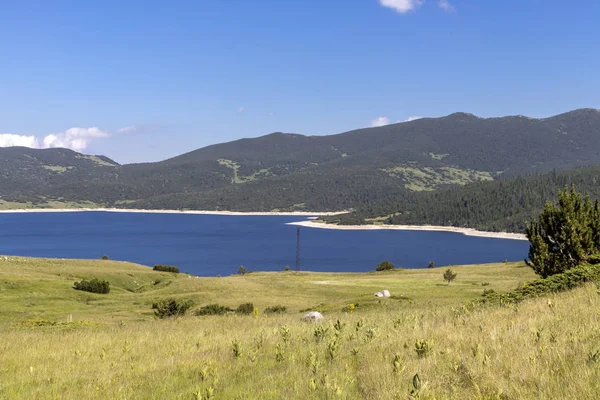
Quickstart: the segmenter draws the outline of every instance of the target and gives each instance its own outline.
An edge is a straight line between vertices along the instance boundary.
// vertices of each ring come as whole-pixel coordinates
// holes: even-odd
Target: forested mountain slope
[[[430,191],[474,182],[600,163],[600,110],[582,109],[543,119],[536,119],[520,116],[497,118],[479,118],[470,114],[457,113],[441,118],[428,118],[374,128],[361,129],[331,136],[308,136],[278,133],[205,147],[162,162],[120,165],[104,157],[87,156],[62,149],[36,150],[21,148],[0,148],[0,196],[5,200],[42,202],[52,198],[73,201],[89,201],[106,206],[149,208],[182,208],[268,211],[274,209],[297,210],[339,210],[371,204],[412,191]]]
[[[471,227],[489,231],[504,231],[523,232],[526,223],[538,216],[547,201],[554,200],[558,191],[568,186],[574,185],[578,191],[588,195],[593,199],[600,199],[600,165],[564,171],[530,175],[503,180],[470,184],[465,186],[432,192],[408,193],[382,200],[379,204],[363,207],[351,213],[325,218],[328,222],[346,224],[380,223],[384,224],[433,225],[465,227]]]

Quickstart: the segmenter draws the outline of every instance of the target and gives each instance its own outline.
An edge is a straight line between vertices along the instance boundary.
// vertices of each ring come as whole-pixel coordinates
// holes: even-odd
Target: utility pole
[[[297,234],[296,253],[296,271],[297,273],[300,269],[300,227],[298,227],[297,230]]]

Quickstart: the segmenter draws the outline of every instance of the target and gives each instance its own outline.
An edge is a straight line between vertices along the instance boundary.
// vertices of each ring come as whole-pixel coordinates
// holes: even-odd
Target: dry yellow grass
[[[422,386],[417,395],[423,399],[596,399],[600,390],[600,297],[594,284],[569,292],[524,302],[518,306],[486,308],[467,313],[460,305],[480,294],[485,280],[496,290],[506,290],[531,277],[530,271],[518,265],[455,267],[459,277],[449,287],[442,283],[442,269],[371,274],[253,274],[241,277],[198,279],[156,273],[138,266],[111,262],[30,260],[0,264],[0,295],[10,305],[1,309],[0,344],[0,398],[79,399],[183,399],[208,398],[225,399],[406,399],[413,388],[413,376],[418,373]],[[196,317],[192,315],[170,320],[154,320],[150,315],[149,301],[177,294],[182,298],[192,298],[199,305],[213,302],[219,293],[228,293],[218,302],[232,306],[252,300],[261,312],[266,305],[287,304],[289,313],[277,315]],[[84,276],[96,267],[95,275],[110,279],[114,290],[102,300],[98,295],[75,293],[64,273]],[[322,324],[301,323],[299,309],[321,304],[327,318]],[[382,284],[394,294],[402,292],[412,300],[372,298],[373,288],[383,289]],[[74,322],[51,326],[37,326],[30,321],[42,318],[61,322],[71,306]],[[143,288],[159,274],[173,282],[159,289]],[[351,313],[341,311],[342,306],[356,300],[363,302]],[[46,312],[39,315],[39,304],[26,305],[36,298],[45,304]],[[415,342],[426,342],[419,357]],[[124,290],[132,284],[132,278],[143,287]],[[314,330],[326,331],[318,341]]]

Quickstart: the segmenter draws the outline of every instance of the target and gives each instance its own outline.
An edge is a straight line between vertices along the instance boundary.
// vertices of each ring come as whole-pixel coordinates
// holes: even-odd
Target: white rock
[[[390,297],[390,292],[387,290],[383,290],[382,293],[384,297]]]
[[[373,294],[375,295],[373,296],[380,297],[384,297],[384,294],[381,292],[377,292]]]
[[[324,319],[323,315],[319,312],[309,312],[301,319],[304,321],[314,321],[312,322],[320,321]]]

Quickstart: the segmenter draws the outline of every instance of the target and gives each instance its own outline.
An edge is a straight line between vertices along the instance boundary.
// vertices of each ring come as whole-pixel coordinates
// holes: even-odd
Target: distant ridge
[[[23,148],[0,148],[0,196],[5,208],[17,202],[52,206],[53,202],[95,204],[106,207],[251,211],[297,211],[349,209],[371,204],[406,192],[431,191],[478,181],[485,181],[537,172],[567,169],[600,163],[600,110],[588,108],[539,119],[520,116],[484,118],[461,112],[438,118],[425,118],[373,128],[364,128],[330,136],[310,136],[278,132],[255,138],[208,146],[160,162],[122,165],[102,156],[88,156],[64,149],[39,150]]]

